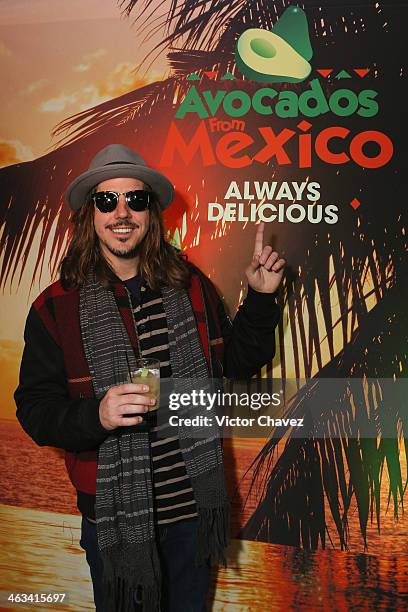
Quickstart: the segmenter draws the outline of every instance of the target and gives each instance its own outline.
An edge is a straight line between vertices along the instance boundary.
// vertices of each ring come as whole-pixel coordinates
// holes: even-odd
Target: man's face
[[[109,254],[122,258],[130,259],[137,256],[139,248],[149,228],[149,210],[135,212],[128,207],[124,195],[120,195],[118,203],[114,211],[107,213],[100,212],[95,205],[94,216],[94,224],[96,233],[99,239],[103,254],[109,258]],[[113,178],[97,184],[96,191],[113,191],[119,193],[143,189],[145,184],[141,181],[131,178]]]

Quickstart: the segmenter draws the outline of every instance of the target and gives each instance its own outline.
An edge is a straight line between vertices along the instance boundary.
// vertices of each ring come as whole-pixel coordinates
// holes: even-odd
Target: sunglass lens
[[[120,194],[108,191],[101,191],[93,194],[92,198],[97,208],[104,213],[112,212],[116,208],[118,201],[118,197]],[[134,211],[143,211],[149,207],[151,194],[147,191],[141,190],[137,190],[133,191],[130,191],[125,194],[127,205]]]
[[[127,191],[126,197],[127,203],[130,208],[134,211],[142,211],[149,207],[150,199],[150,192],[142,190],[137,190],[128,192]]]
[[[112,212],[115,208],[117,204],[117,199],[118,199],[116,194],[112,192],[98,192],[93,195],[93,199],[96,206],[100,211],[105,213]]]

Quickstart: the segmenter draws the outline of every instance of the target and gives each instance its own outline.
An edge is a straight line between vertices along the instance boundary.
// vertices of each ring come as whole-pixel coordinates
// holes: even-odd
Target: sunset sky
[[[162,78],[167,69],[166,58],[160,57],[146,75],[147,64],[140,72],[135,72],[135,67],[158,41],[159,36],[145,43],[132,25],[132,20],[122,16],[120,8],[115,0],[74,0],[67,2],[60,0],[3,0],[0,4],[0,69],[3,76],[0,97],[2,112],[0,127],[0,166],[32,159],[42,155],[52,146],[51,131],[59,121],[80,111],[132,90],[142,83]]]
[[[0,167],[37,158],[53,147],[52,130],[58,122],[80,111],[133,90],[143,83],[163,78],[167,71],[166,57],[159,57],[146,74],[147,64],[137,73],[135,68],[153,46],[161,39],[157,36],[145,43],[132,25],[133,19],[124,18],[116,0],[23,0],[2,0],[0,4],[0,69],[2,76],[0,103],[2,110],[0,122]],[[34,262],[29,262],[19,289],[6,290],[0,298],[2,315],[0,321],[0,385],[2,392],[0,417],[14,418],[15,408],[12,396],[17,382],[18,370],[23,343],[24,322],[31,302],[51,281],[46,271],[41,281],[29,291]]]

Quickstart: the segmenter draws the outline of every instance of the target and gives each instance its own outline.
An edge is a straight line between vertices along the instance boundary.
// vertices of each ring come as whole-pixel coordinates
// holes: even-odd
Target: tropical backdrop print
[[[78,545],[80,524],[74,492],[65,474],[62,451],[36,447],[17,424],[13,399],[23,344],[24,321],[32,301],[56,276],[69,238],[69,212],[63,201],[63,191],[100,148],[115,141],[130,146],[175,183],[176,199],[164,215],[167,234],[216,284],[232,316],[246,293],[244,269],[251,258],[256,224],[264,218],[266,237],[288,262],[279,299],[282,310],[275,360],[260,373],[272,384],[292,379],[313,379],[307,402],[301,383],[290,405],[290,416],[306,418],[321,396],[324,379],[342,379],[318,419],[318,433],[310,428],[301,439],[290,430],[267,431],[264,438],[234,438],[224,443],[233,513],[229,569],[214,572],[213,610],[351,609],[405,609],[408,592],[408,525],[404,510],[407,482],[408,416],[406,397],[381,381],[401,382],[406,377],[408,337],[406,271],[407,253],[405,186],[408,167],[404,115],[407,91],[404,27],[408,16],[408,2],[304,2],[235,0],[174,1],[57,0],[5,0],[0,7],[0,61],[3,68],[0,197],[1,370],[1,513],[2,573],[0,606],[7,610],[16,604],[6,599],[13,592],[67,592],[67,598],[57,609],[92,610],[91,588],[84,556]],[[347,379],[362,381],[351,395]]]

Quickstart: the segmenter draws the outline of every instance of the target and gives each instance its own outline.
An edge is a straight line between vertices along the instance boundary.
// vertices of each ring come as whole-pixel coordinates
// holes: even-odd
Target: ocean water
[[[22,429],[19,423],[0,419],[0,459],[2,467],[0,474],[0,503],[70,514],[77,513],[75,491],[70,482],[65,468],[63,451],[46,447],[38,447]]]
[[[0,609],[28,610],[26,611],[41,610],[82,611],[94,609],[91,583],[85,554],[79,546],[80,528],[80,517],[9,506],[0,506]],[[8,602],[9,593],[65,593],[65,600],[59,604],[13,604]]]
[[[253,612],[303,610],[312,612],[330,610],[394,611],[407,610],[408,594],[408,558],[404,557],[384,560],[373,556],[330,551],[307,552],[293,547],[234,540],[229,548],[228,568],[214,571],[208,605],[208,612]],[[80,525],[80,517],[2,505],[0,509],[0,610],[20,610],[25,612],[55,610],[78,612],[94,609],[91,583],[84,553],[78,544]],[[7,604],[9,593],[66,593],[63,604]]]
[[[0,461],[3,468],[0,472],[0,503],[66,514],[78,514],[75,491],[70,482],[66,472],[63,457],[63,451],[46,447],[39,447],[27,436],[18,423],[0,419]],[[350,552],[375,554],[383,556],[408,555],[408,513],[400,506],[398,522],[394,519],[393,504],[388,505],[388,482],[386,474],[383,479],[381,509],[381,529],[379,533],[375,520],[367,526],[368,549],[364,549],[364,542],[360,532],[357,507],[352,502],[349,514],[349,523],[350,535],[349,548]],[[254,494],[246,501],[250,483],[250,477],[243,479],[244,475],[263,443],[259,440],[243,439],[225,440],[224,450],[227,479],[232,505],[232,536],[236,535],[257,507],[257,499]],[[327,508],[328,525],[330,538],[327,536],[327,547],[331,548],[330,537],[336,550],[340,546],[334,525],[330,520],[330,512]],[[406,478],[406,464],[402,464],[403,482]]]
[[[293,547],[233,539],[228,554],[228,568],[214,572],[208,610],[234,612],[243,611],[330,610],[408,610],[408,531],[406,513],[399,522],[394,522],[392,509],[386,512],[386,495],[384,495],[383,516],[380,535],[374,523],[368,528],[369,550],[365,552],[359,529],[357,511],[353,508],[350,522],[351,552],[329,549],[310,552]],[[0,610],[64,610],[79,611],[93,609],[92,589],[84,553],[79,545],[80,518],[76,509],[75,494],[66,474],[62,453],[53,449],[37,447],[15,422],[1,421],[0,426],[0,456],[3,468],[0,473],[0,599]],[[248,491],[249,479],[240,480],[261,445],[251,441],[235,442],[233,447],[227,442],[225,453],[233,506],[233,535],[242,526],[256,506],[256,500],[252,498],[244,508],[243,502]],[[64,604],[13,605],[6,602],[9,592],[29,593],[54,592],[68,593]]]

